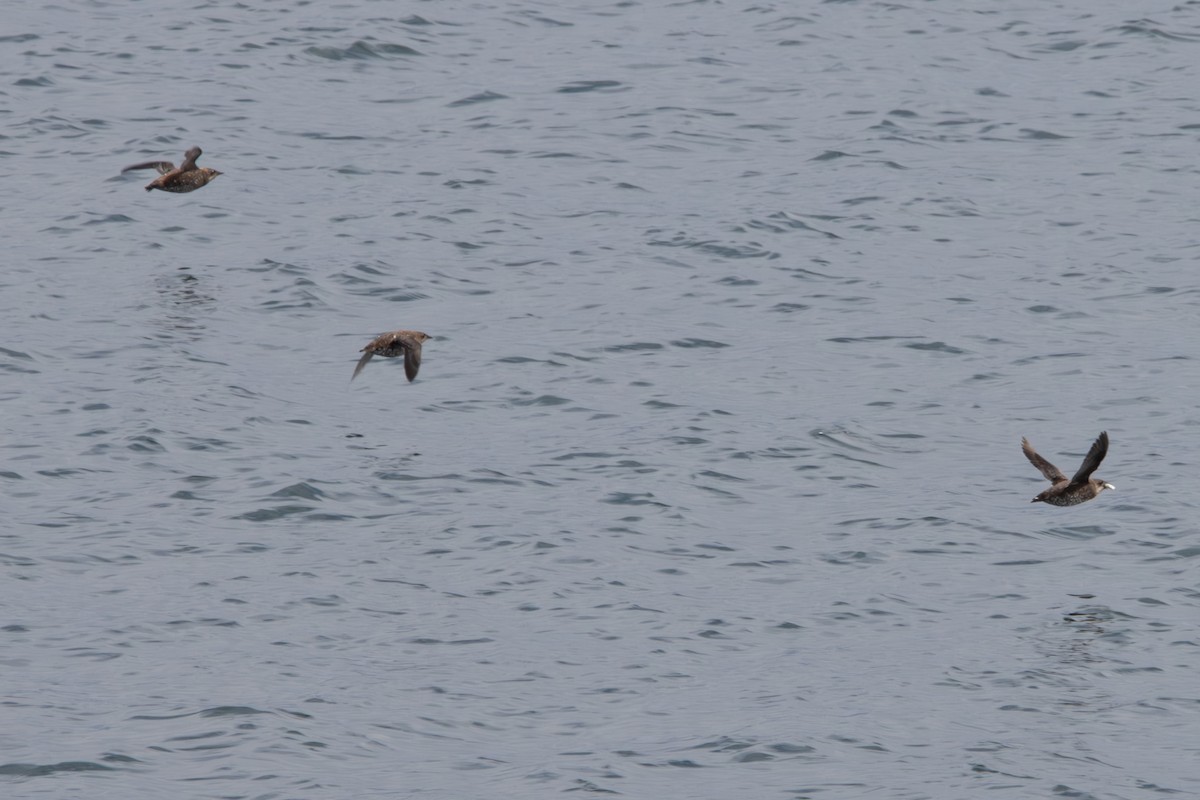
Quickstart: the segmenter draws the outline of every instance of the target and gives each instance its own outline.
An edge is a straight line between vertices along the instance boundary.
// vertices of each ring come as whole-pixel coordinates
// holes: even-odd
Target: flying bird
[[[1058,506],[1073,506],[1095,498],[1104,490],[1114,490],[1114,486],[1098,478],[1091,478],[1092,473],[1097,469],[1107,453],[1109,441],[1107,432],[1102,432],[1092,445],[1075,475],[1068,480],[1060,470],[1037,453],[1027,439],[1022,438],[1022,450],[1028,459],[1053,485],[1036,496],[1031,502],[1042,502]]]
[[[184,193],[193,191],[206,185],[222,173],[215,169],[197,166],[196,161],[203,151],[198,147],[192,147],[185,154],[184,160],[178,168],[170,161],[151,161],[128,166],[123,169],[122,173],[134,170],[153,168],[159,172],[160,176],[145,186],[146,192],[155,189],[175,193]]]
[[[403,355],[405,371],[408,381],[413,381],[417,375],[421,363],[422,343],[432,338],[424,332],[411,330],[398,330],[381,334],[362,349],[363,355],[358,362],[351,379],[353,381],[374,355],[391,358]]]

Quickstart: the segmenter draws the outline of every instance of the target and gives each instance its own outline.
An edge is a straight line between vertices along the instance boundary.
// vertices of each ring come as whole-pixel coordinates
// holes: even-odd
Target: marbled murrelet
[[[1060,470],[1037,453],[1027,439],[1022,438],[1022,450],[1030,462],[1052,483],[1052,487],[1038,494],[1031,502],[1043,502],[1058,506],[1073,506],[1093,499],[1106,489],[1115,489],[1114,486],[1100,479],[1090,477],[1103,460],[1107,452],[1109,442],[1107,432],[1102,432],[1092,445],[1084,459],[1079,469],[1069,481]]]
[[[351,379],[353,381],[374,355],[390,358],[403,355],[405,371],[408,381],[413,381],[417,374],[421,363],[422,343],[433,337],[423,332],[411,330],[398,330],[381,334],[362,349],[363,355],[357,364]]]
[[[145,162],[125,167],[122,173],[134,170],[153,168],[159,172],[160,176],[144,187],[147,192],[155,189],[175,193],[184,193],[193,191],[205,185],[222,173],[215,169],[197,166],[196,161],[202,153],[201,147],[193,147],[185,153],[185,159],[177,169],[172,162],[164,161]]]

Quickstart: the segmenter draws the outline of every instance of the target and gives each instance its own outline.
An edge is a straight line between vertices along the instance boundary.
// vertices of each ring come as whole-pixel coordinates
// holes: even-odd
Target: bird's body
[[[1096,470],[1106,455],[1109,442],[1107,432],[1102,432],[1092,445],[1075,475],[1069,479],[1056,467],[1038,454],[1026,438],[1022,438],[1022,450],[1030,462],[1052,483],[1052,487],[1037,495],[1031,502],[1043,502],[1058,506],[1073,506],[1093,499],[1106,489],[1115,489],[1114,486],[1098,478],[1091,478],[1091,474]]]
[[[420,331],[408,330],[398,330],[381,334],[362,349],[363,355],[360,359],[352,376],[352,382],[374,355],[391,358],[403,355],[406,377],[410,382],[415,379],[421,363],[422,343],[431,338],[428,334]]]
[[[193,191],[204,186],[222,173],[212,168],[196,166],[196,161],[203,151],[198,147],[192,147],[185,154],[184,161],[176,168],[172,162],[164,161],[146,162],[128,166],[122,172],[134,170],[153,168],[159,172],[160,176],[145,186],[146,192],[155,189],[175,193],[184,193]]]

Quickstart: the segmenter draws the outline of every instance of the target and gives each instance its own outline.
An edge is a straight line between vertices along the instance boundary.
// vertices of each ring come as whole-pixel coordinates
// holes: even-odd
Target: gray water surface
[[[1056,4],[398,3],[10,3],[0,41],[2,219],[0,545],[0,796],[15,798],[514,798],[580,793],[638,798],[1075,798],[1113,800],[1200,796],[1200,656],[1196,465],[1200,458],[1199,259],[1200,5],[1075,0]],[[1100,475],[1118,490],[1068,510],[1028,503],[1046,484],[1019,451],[1022,435],[1069,474],[1102,429],[1113,441]],[[130,162],[179,158],[193,144],[223,176],[191,195],[141,191],[153,173],[119,173]],[[379,332],[404,327],[431,333],[418,380],[407,384],[399,361],[377,359],[350,385],[358,350]]]

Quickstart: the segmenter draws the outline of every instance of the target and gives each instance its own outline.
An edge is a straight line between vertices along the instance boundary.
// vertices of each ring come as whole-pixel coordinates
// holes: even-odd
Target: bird
[[[1093,499],[1105,490],[1114,490],[1115,486],[1098,478],[1091,478],[1092,473],[1097,469],[1107,453],[1109,442],[1107,431],[1100,434],[1091,446],[1079,469],[1070,480],[1056,467],[1038,454],[1026,438],[1022,437],[1022,449],[1025,456],[1053,485],[1033,498],[1030,502],[1042,502],[1058,506],[1073,506]]]
[[[421,363],[422,343],[432,338],[424,332],[412,330],[397,330],[381,334],[360,351],[364,353],[358,363],[351,378],[352,382],[371,359],[375,355],[390,358],[404,355],[405,375],[410,383],[417,375]]]
[[[183,161],[178,168],[170,161],[151,161],[128,166],[123,169],[122,173],[134,170],[153,168],[159,172],[160,176],[145,186],[146,192],[155,189],[175,193],[184,193],[193,191],[204,186],[223,173],[211,168],[197,166],[196,162],[202,151],[200,147],[192,147],[185,154]]]

